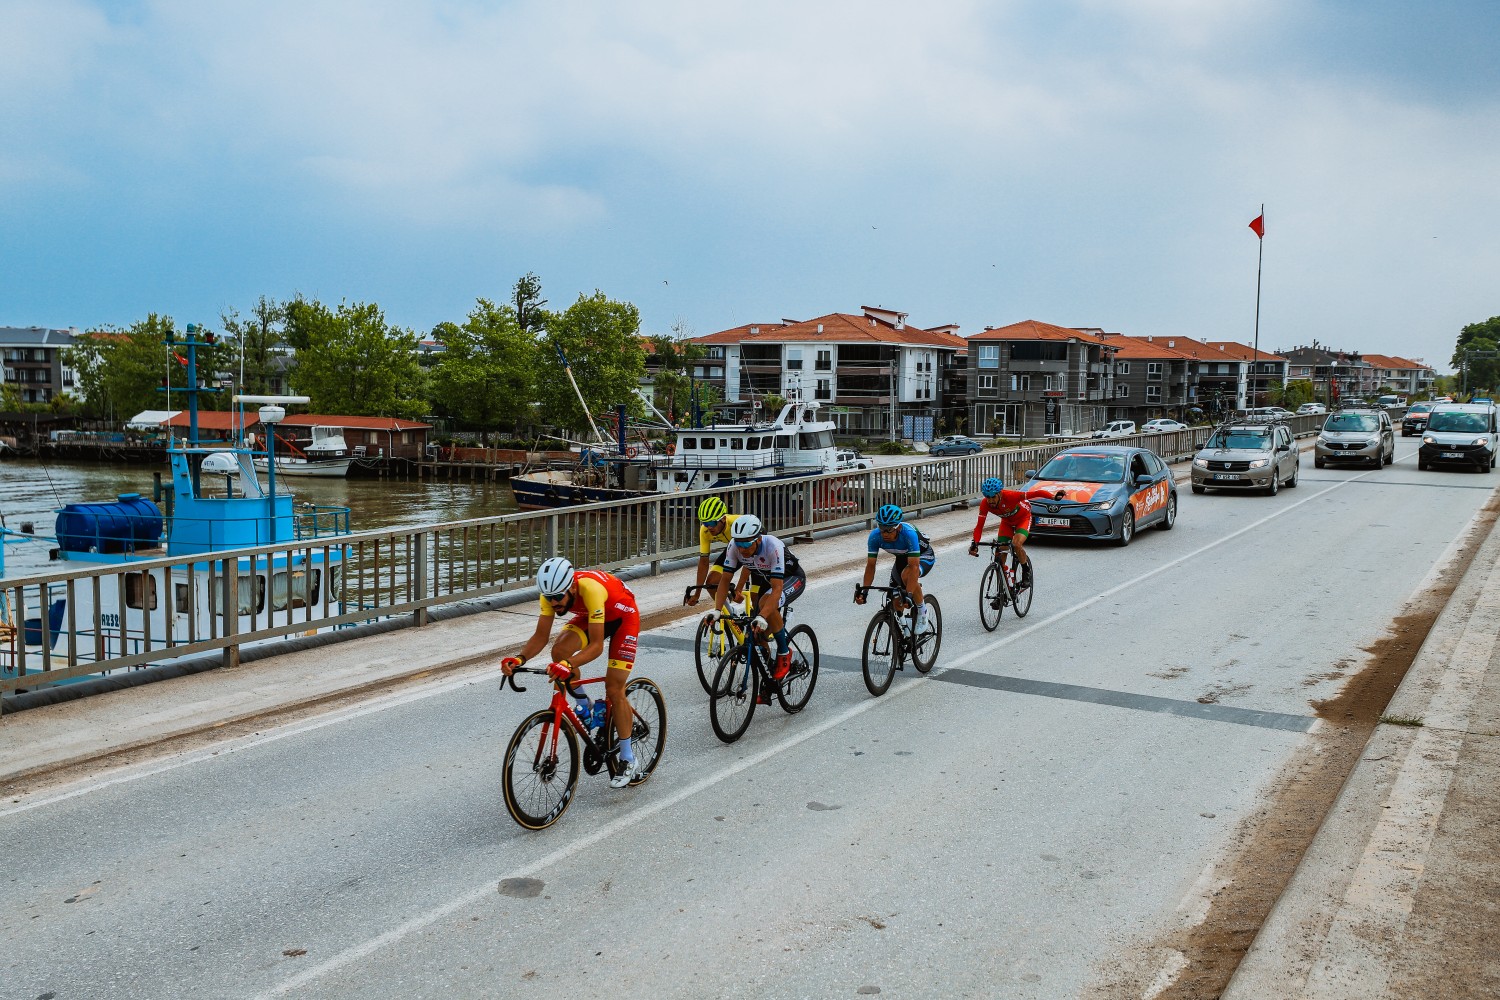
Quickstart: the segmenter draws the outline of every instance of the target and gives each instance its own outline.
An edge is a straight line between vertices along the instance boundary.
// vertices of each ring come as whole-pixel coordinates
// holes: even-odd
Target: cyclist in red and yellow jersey
[[[640,620],[634,595],[619,578],[601,571],[576,571],[568,560],[556,556],[543,563],[536,578],[540,595],[540,616],[533,634],[516,656],[502,658],[501,669],[507,675],[546,648],[557,613],[572,615],[552,646],[548,674],[566,683],[577,702],[576,711],[586,721],[594,709],[588,696],[570,684],[581,676],[578,668],[600,656],[608,639],[608,668],[605,675],[605,690],[619,739],[620,768],[611,781],[612,788],[626,787],[638,772],[631,741],[633,715],[624,690],[636,658]]]
[[[996,537],[1011,539],[1011,546],[1016,559],[1022,568],[1021,578],[1017,584],[1018,590],[1030,586],[1031,578],[1030,558],[1025,551],[1025,542],[1029,535],[1032,515],[1025,491],[1005,488],[1001,479],[993,477],[984,480],[980,487],[983,494],[969,552],[971,556],[979,556],[978,548],[989,514],[996,514],[1000,519]]]

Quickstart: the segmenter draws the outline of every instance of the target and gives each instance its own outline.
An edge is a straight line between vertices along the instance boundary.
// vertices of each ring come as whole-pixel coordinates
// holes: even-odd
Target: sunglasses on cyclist
[[[739,548],[743,550],[748,550],[754,547],[758,540],[758,537],[746,540],[738,539],[734,539],[734,544]]]

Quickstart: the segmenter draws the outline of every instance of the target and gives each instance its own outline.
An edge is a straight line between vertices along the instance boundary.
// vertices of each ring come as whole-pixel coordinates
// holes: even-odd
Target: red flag
[[[1264,234],[1264,217],[1263,213],[1249,223],[1249,227],[1254,231],[1258,238],[1263,238]]]
[[[186,358],[174,351],[172,353],[175,359],[185,367],[189,364]]]

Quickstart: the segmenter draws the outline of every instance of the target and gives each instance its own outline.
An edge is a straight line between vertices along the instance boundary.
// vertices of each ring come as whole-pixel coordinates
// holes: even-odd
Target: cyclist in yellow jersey
[[[723,572],[733,525],[741,515],[730,514],[724,501],[717,497],[708,497],[698,507],[700,552],[697,569],[696,587],[702,587],[707,583],[716,587],[718,575]],[[712,542],[720,542],[726,544],[716,559],[710,560]],[[697,605],[700,591],[694,590],[685,599],[685,603],[690,606]],[[736,601],[740,596],[740,588],[736,588]]]

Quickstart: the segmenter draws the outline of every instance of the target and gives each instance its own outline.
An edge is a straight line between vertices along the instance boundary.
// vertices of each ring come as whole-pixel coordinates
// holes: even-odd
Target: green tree
[[[232,340],[236,349],[234,377],[239,386],[237,391],[250,394],[268,394],[272,392],[274,379],[281,375],[282,356],[276,349],[286,341],[287,308],[275,300],[260,296],[249,317],[242,320],[233,308],[221,316],[226,336]]]
[[[177,332],[172,317],[153,314],[124,330],[107,329],[83,334],[64,354],[64,364],[74,370],[76,391],[83,397],[85,412],[94,417],[123,421],[146,409],[187,409],[186,396],[159,391],[168,379],[174,391],[187,387],[186,350],[179,343],[185,335]],[[230,369],[232,349],[217,337],[214,343],[197,349],[197,367],[200,384],[213,382],[217,375]],[[206,393],[199,396],[200,409],[225,409],[229,404],[224,393]]]
[[[1461,391],[1472,392],[1478,389],[1490,389],[1500,383],[1500,356],[1495,353],[1500,350],[1500,315],[1484,321],[1465,325],[1458,335],[1451,363],[1459,371]]]
[[[299,298],[285,305],[287,341],[297,345],[295,368],[291,376],[296,392],[310,396],[312,411],[331,414],[385,416],[416,418],[427,413],[425,373],[417,360],[417,337],[412,331],[388,325],[380,308],[372,303],[341,304],[333,311],[318,301]]]
[[[520,324],[514,307],[508,304],[497,305],[481,297],[463,325],[443,323],[433,332],[445,347],[431,371],[431,392],[434,403],[449,415],[473,427],[486,431],[523,422],[530,414],[535,393],[538,344]]]
[[[533,273],[529,272],[517,280],[513,288],[511,304],[513,308],[516,321],[520,328],[533,338],[538,337],[544,329],[547,316],[545,309],[548,300],[541,298],[541,280]]]
[[[556,351],[560,348],[566,355],[581,394],[594,413],[623,403],[631,413],[639,414],[642,408],[638,390],[645,371],[645,353],[639,339],[639,312],[633,304],[608,299],[600,290],[589,296],[580,295],[578,300],[562,313],[548,313],[545,322],[547,336],[538,358],[538,395],[544,418],[554,424],[576,430],[588,428],[588,419],[575,394]]]
[[[690,331],[680,323],[674,325],[672,335],[657,334],[649,337],[654,359],[654,404],[675,423],[685,425],[691,422],[691,401],[695,387],[698,395],[698,406],[706,413],[710,404],[705,398],[706,390],[713,389],[710,385],[691,376],[692,367],[707,355],[707,349],[689,339]],[[712,402],[717,402],[716,391]]]

